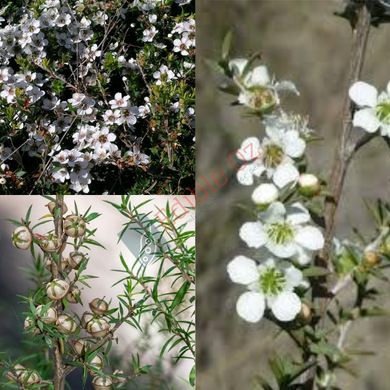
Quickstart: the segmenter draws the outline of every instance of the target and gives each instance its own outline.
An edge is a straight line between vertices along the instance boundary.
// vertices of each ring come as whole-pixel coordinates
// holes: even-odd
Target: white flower
[[[257,249],[263,247],[267,249],[274,255],[281,258],[296,258],[300,264],[307,264],[311,259],[312,252],[323,248],[324,240],[322,232],[316,227],[309,225],[310,219],[310,213],[299,203],[295,203],[290,206],[284,206],[281,202],[276,202],[271,204],[267,210],[259,214],[259,221],[255,222],[247,222],[241,228],[239,233],[241,238],[249,247]]]
[[[240,160],[245,161],[246,165],[240,168],[237,173],[237,177],[240,183],[244,185],[253,185],[253,176],[260,177],[265,172],[268,178],[272,180],[280,189],[299,180],[299,172],[294,165],[294,159],[299,158],[303,155],[306,147],[305,141],[301,138],[299,133],[295,130],[286,130],[266,128],[267,137],[264,138],[261,144],[256,137],[251,137],[245,140],[238,151],[237,156]]]
[[[103,115],[103,117],[107,124],[121,124],[121,114],[120,110],[114,110],[116,111],[108,110]]]
[[[364,82],[359,81],[350,86],[349,95],[351,99],[360,109],[355,112],[353,120],[353,125],[356,127],[360,127],[370,133],[373,133],[381,129],[381,135],[390,136],[390,82],[388,83],[386,92],[383,92],[378,95],[378,91],[375,87]]]
[[[149,28],[151,29],[145,29],[143,32],[144,38],[143,36],[142,41],[147,42],[152,42],[155,36],[158,32],[158,30],[153,26]]]
[[[280,102],[278,92],[283,91],[289,91],[298,94],[297,90],[293,83],[285,81],[280,82],[276,82],[271,79],[267,67],[263,65],[258,66],[247,72],[248,59],[239,58],[229,61],[229,67],[233,75],[233,79],[239,87],[241,91],[238,97],[238,102],[254,110],[262,113],[269,114]]]
[[[188,33],[183,33],[183,36],[179,39],[175,39],[173,42],[174,46],[173,51],[176,52],[180,52],[182,56],[187,56],[189,55],[189,51],[188,51],[191,45],[191,41],[188,38]]]
[[[166,65],[161,65],[158,71],[157,71],[153,73],[153,77],[158,80],[156,83],[156,85],[161,85],[162,83],[161,79],[162,80],[169,82],[173,79],[176,79],[175,73],[169,69]]]
[[[279,193],[278,189],[275,185],[268,183],[263,183],[256,188],[252,194],[252,198],[253,202],[261,206],[265,206],[270,204],[278,199]]]
[[[267,307],[271,310],[272,314],[280,321],[284,322],[293,321],[301,310],[301,301],[298,295],[293,290],[302,284],[303,278],[301,271],[296,268],[288,262],[276,262],[271,258],[264,263],[259,265],[253,260],[243,256],[238,256],[229,263],[227,269],[230,278],[233,282],[247,286],[249,291],[241,295],[237,302],[236,308],[239,316],[249,322],[257,322],[261,320]]]
[[[72,106],[76,107],[80,105],[83,100],[84,100],[86,96],[84,94],[80,93],[74,93],[71,99],[68,99],[68,101]]]
[[[138,165],[142,163],[143,164],[148,164],[149,162],[149,156],[140,152],[140,150],[135,146],[133,146],[133,153],[132,151],[128,151],[126,154],[132,157],[133,157],[134,162]]]
[[[123,98],[121,93],[116,93],[113,100],[109,101],[110,106],[111,104],[111,109],[126,107],[127,105],[127,101],[131,98],[128,96],[124,96]]]

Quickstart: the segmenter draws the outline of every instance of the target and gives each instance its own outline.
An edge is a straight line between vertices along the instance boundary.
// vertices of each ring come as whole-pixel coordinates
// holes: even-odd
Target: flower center
[[[278,166],[282,161],[284,157],[284,153],[283,149],[279,146],[274,144],[272,144],[265,147],[264,156],[263,154],[264,161],[264,165],[268,168],[274,168]]]
[[[386,101],[377,105],[375,108],[376,115],[380,121],[381,122],[386,124],[390,124],[390,101]]]
[[[251,93],[250,102],[251,107],[258,111],[264,112],[272,108],[276,105],[276,97],[272,90],[268,88],[260,86],[256,86],[249,89]]]
[[[267,231],[268,236],[272,242],[279,245],[283,245],[288,243],[291,242],[294,236],[294,232],[291,226],[291,225],[286,222],[276,222],[269,225]]]
[[[261,289],[265,295],[277,295],[283,290],[285,283],[285,277],[283,273],[279,270],[271,268],[261,274],[259,280]]]

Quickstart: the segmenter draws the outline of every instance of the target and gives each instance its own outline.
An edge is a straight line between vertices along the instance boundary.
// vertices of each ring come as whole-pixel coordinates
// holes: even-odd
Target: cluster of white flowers
[[[25,140],[20,150],[32,157],[45,160],[46,171],[56,183],[70,182],[70,188],[77,192],[88,193],[94,169],[103,165],[114,164],[120,159],[127,158],[134,166],[150,163],[150,156],[142,152],[141,137],[133,136],[139,121],[147,120],[152,110],[147,85],[154,83],[161,85],[184,77],[186,72],[194,67],[194,56],[188,57],[190,50],[195,44],[195,19],[189,18],[177,24],[176,19],[167,19],[158,10],[161,0],[135,0],[130,6],[118,6],[113,10],[104,2],[95,2],[88,6],[82,1],[77,1],[74,6],[55,0],[45,0],[33,9],[25,9],[20,19],[14,21],[12,15],[0,22],[0,124],[8,125],[12,121],[14,129],[25,134]],[[150,43],[156,40],[170,42],[170,50],[182,67],[173,71],[167,67],[167,58],[141,68],[133,45],[113,43],[109,36],[102,38],[105,31],[111,31],[112,23],[117,23],[124,35],[128,28],[125,22],[127,15],[135,11],[138,16],[140,10],[146,17],[135,19],[140,22],[149,21],[140,39],[145,46],[138,50],[142,56],[149,50]],[[112,72],[107,66],[109,61],[116,61],[120,69],[123,85],[116,84],[113,91],[110,84]],[[136,75],[143,84],[143,91],[129,90],[128,84]],[[1,162],[8,160],[13,148],[12,143],[2,146]],[[126,134],[132,145],[120,143],[120,134]],[[162,31],[168,20],[171,24],[171,34]],[[168,46],[155,44],[153,50],[163,50]],[[178,107],[184,118],[189,107]],[[53,45],[59,45],[58,53],[53,53]],[[192,0],[179,2],[183,7]],[[181,56],[187,56],[190,62],[183,61]],[[133,32],[139,27],[132,24]],[[124,19],[122,24],[118,23],[118,18]],[[159,21],[157,13],[162,16]]]
[[[300,173],[298,164],[304,155],[306,147],[306,139],[310,132],[306,121],[295,115],[286,114],[280,107],[279,91],[285,89],[298,93],[292,82],[277,82],[271,79],[266,66],[258,66],[248,70],[248,60],[237,59],[231,61],[229,65],[233,79],[239,88],[238,102],[246,106],[260,117],[265,127],[266,135],[260,140],[256,137],[247,138],[236,153],[239,160],[245,164],[237,169],[237,180],[244,185],[253,185],[257,179],[258,184],[251,197],[256,206],[256,220],[244,223],[239,232],[240,238],[250,247],[260,252],[256,257],[264,260],[258,262],[243,256],[237,256],[228,265],[228,274],[233,282],[245,285],[250,290],[239,297],[237,304],[237,312],[245,321],[256,322],[262,319],[268,307],[275,318],[280,321],[293,321],[301,310],[302,305],[299,293],[307,288],[301,269],[308,266],[313,259],[315,252],[323,248],[324,240],[321,230],[312,223],[309,211],[300,202],[283,203],[281,195],[294,190],[308,189],[317,190],[318,181],[314,175]],[[308,195],[314,194],[309,190]]]

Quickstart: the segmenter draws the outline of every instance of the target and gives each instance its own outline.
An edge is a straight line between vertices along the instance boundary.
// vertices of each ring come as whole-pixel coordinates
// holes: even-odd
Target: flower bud
[[[86,229],[86,224],[82,217],[74,215],[69,215],[71,216],[66,217],[64,223],[64,230],[66,234],[70,237],[74,238],[82,236],[85,233]]]
[[[304,324],[308,324],[311,322],[312,318],[312,310],[310,306],[305,303],[302,303],[301,310],[298,316],[300,322]]]
[[[50,202],[47,206],[51,214],[54,214],[54,211],[56,204],[55,202]],[[65,215],[68,210],[68,208],[66,204],[64,202],[62,205],[62,213]]]
[[[48,294],[49,299],[53,300],[57,300],[61,299],[67,295],[69,288],[69,284],[65,281],[59,279],[55,279],[49,283],[48,284],[46,288],[47,296]]]
[[[31,233],[27,227],[25,226],[21,226],[17,228],[16,228],[12,235],[13,245],[19,249],[26,250],[30,247],[32,241],[32,237]]]
[[[37,311],[36,312],[37,317],[43,322],[48,324],[51,323],[56,322],[57,318],[57,312],[55,308],[49,307],[44,314],[42,314],[42,310],[44,306],[45,305],[41,305],[36,308]]]
[[[69,261],[69,264],[74,270],[78,270],[83,262],[86,260],[85,256],[83,253],[74,251],[70,253],[68,263]]]
[[[54,234],[46,234],[39,244],[41,248],[44,252],[57,252],[62,247],[62,243],[58,236]]]
[[[61,333],[66,334],[70,334],[74,333],[77,329],[77,325],[75,321],[71,316],[66,314],[63,314],[59,316],[57,321],[57,325],[60,329]]]
[[[313,197],[317,195],[321,192],[321,185],[318,178],[315,175],[311,174],[307,174],[303,173],[305,174],[301,174],[298,182],[299,184],[299,191],[301,195],[308,197]]]
[[[90,302],[89,306],[93,313],[97,314],[98,315],[103,315],[107,314],[109,306],[108,303],[103,300],[103,299],[96,298],[91,302]]]
[[[95,389],[98,390],[109,390],[111,389],[112,381],[110,377],[106,376],[107,377],[96,377],[92,380],[92,384]]]
[[[86,329],[88,333],[90,333],[93,337],[98,338],[102,338],[107,335],[108,332],[110,328],[110,326],[107,321],[101,318],[94,318],[88,322]]]
[[[262,183],[264,184],[259,185],[254,191],[252,195],[252,199],[254,203],[262,207],[266,207],[270,204],[278,199],[279,193],[279,192],[276,186],[272,184],[266,183]]]
[[[101,371],[103,368],[103,360],[101,356],[97,355],[91,361],[87,362],[88,365],[93,367]],[[89,372],[91,376],[96,376],[98,375],[95,371],[88,369]]]
[[[375,266],[379,264],[381,259],[378,253],[374,251],[366,251],[364,257],[364,264],[370,268]]]

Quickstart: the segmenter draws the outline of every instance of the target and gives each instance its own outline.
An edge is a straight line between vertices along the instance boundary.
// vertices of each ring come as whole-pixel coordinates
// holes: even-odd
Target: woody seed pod
[[[87,362],[88,365],[93,367],[99,370],[100,372],[103,368],[103,360],[101,356],[97,355],[91,361]],[[87,368],[91,376],[97,376],[98,374],[94,371]]]
[[[81,292],[79,288],[77,286],[73,286],[66,296],[67,301],[70,303],[78,303],[77,296],[80,296]]]
[[[88,322],[86,329],[91,335],[96,338],[101,338],[105,336],[108,332],[110,328],[110,326],[106,320],[99,318],[95,318]]]
[[[85,351],[87,345],[87,341],[86,341],[82,339],[78,339],[73,341],[72,342],[75,349],[79,355],[83,355]]]
[[[44,306],[45,305],[41,305],[39,306],[38,306],[36,310],[37,310],[36,314],[37,316],[42,322],[47,323],[52,323],[56,321],[57,319],[57,312],[55,308],[49,307],[44,314],[42,314],[42,310]]]
[[[301,310],[299,314],[298,313],[298,317],[301,323],[305,324],[309,324],[311,322],[312,318],[312,311],[310,306],[305,303],[302,303]]]
[[[24,322],[24,330],[27,330],[29,327],[34,326],[36,325],[34,320],[30,317],[26,317],[25,321]]]
[[[54,211],[56,203],[54,202],[50,202],[47,206],[51,214],[54,214]],[[62,205],[62,213],[65,215],[68,210],[68,208],[66,204],[64,202]]]
[[[58,300],[63,298],[67,293],[69,289],[69,284],[65,281],[58,279],[54,279],[47,285],[46,290],[49,299],[54,300]]]
[[[91,321],[94,317],[94,315],[93,314],[88,312],[84,312],[81,318],[81,326],[85,329],[89,321]]]
[[[90,302],[89,306],[93,313],[97,314],[98,315],[103,315],[107,314],[109,310],[108,309],[109,306],[107,302],[102,299],[96,298],[91,302]]]
[[[75,270],[78,270],[83,262],[86,260],[85,256],[83,253],[74,251],[70,253],[68,261],[70,266]]]
[[[74,215],[70,215],[65,218],[64,225],[64,230],[65,232],[68,236],[73,238],[82,236],[85,232],[86,228],[86,224],[82,217]]]
[[[60,250],[58,249],[62,249],[62,243],[58,236],[50,233],[51,234],[46,234],[39,244],[41,248],[44,252],[56,252]]]
[[[9,381],[16,381],[17,379],[17,378],[12,372],[8,371],[5,376],[8,382]]]
[[[21,384],[30,385],[37,383],[39,383],[41,380],[40,376],[34,371],[29,369],[24,369],[20,375],[19,374],[18,380]]]
[[[112,381],[110,377],[106,376],[107,377],[95,377],[92,382],[93,387],[97,390],[109,390],[111,389]]]
[[[62,270],[65,270],[68,265],[69,265],[68,263],[68,259],[66,258],[62,258],[61,260]],[[46,269],[51,272],[52,261],[49,258],[46,262]]]
[[[71,334],[75,332],[77,328],[76,322],[75,322],[74,318],[66,314],[63,314],[58,317],[57,324],[61,331],[61,333],[67,334]]]
[[[13,231],[12,237],[13,245],[19,249],[26,250],[30,247],[32,241],[32,237],[31,233],[27,227],[25,226],[21,226],[17,228]]]

